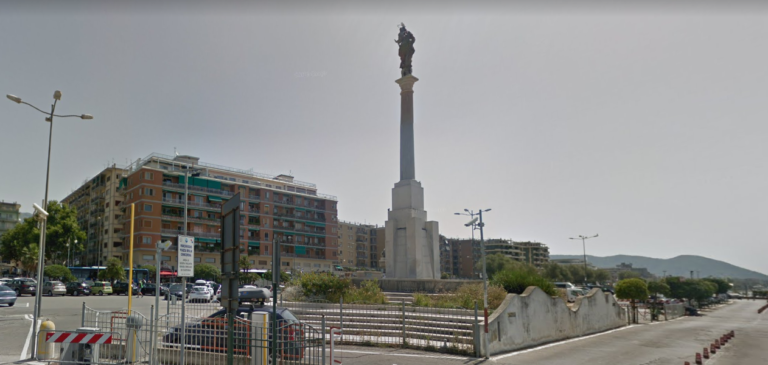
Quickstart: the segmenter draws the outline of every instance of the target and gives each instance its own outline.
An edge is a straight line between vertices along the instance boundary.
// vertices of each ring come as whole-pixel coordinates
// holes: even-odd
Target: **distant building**
[[[8,202],[0,201],[0,237],[19,223],[21,219],[20,209],[21,205],[15,202]],[[9,260],[4,259],[0,256],[0,274],[11,274],[11,271],[15,268],[14,263]]]
[[[477,239],[473,242],[469,239],[455,239],[441,239],[441,272],[450,274],[454,277],[467,278],[479,278],[482,270],[481,265],[476,264],[481,261],[481,244]],[[486,256],[501,254],[514,260],[535,266],[540,267],[549,261],[549,249],[544,243],[525,241],[518,242],[505,239],[490,239],[485,241]]]
[[[338,228],[338,266],[349,268],[380,270],[384,267],[380,263],[385,244],[385,228],[381,226],[340,221]]]
[[[619,273],[629,271],[636,272],[641,278],[650,279],[654,278],[655,276],[649,272],[647,268],[634,268],[632,263],[622,263],[613,268],[607,268],[603,269],[610,273],[613,282],[619,281]]]
[[[119,206],[125,198],[120,191],[122,178],[126,171],[125,168],[114,165],[105,169],[93,177],[87,180],[73,192],[63,199],[62,203],[76,209],[76,217],[81,230],[87,234],[86,242],[81,242],[85,251],[73,253],[73,263],[69,263],[70,266],[104,266],[107,260],[114,257],[122,260],[124,251],[122,234],[123,226],[120,221],[124,216]]]
[[[532,266],[539,267],[549,262],[549,248],[544,244],[537,242],[532,242],[528,241],[524,242],[519,242],[513,241],[513,245],[521,251],[522,255],[522,261]]]
[[[475,240],[474,246],[470,239],[447,239],[441,236],[440,245],[441,273],[446,274],[452,278],[478,278],[478,276],[474,271],[474,263],[478,261],[480,257],[480,251],[475,246],[479,246],[479,241]]]

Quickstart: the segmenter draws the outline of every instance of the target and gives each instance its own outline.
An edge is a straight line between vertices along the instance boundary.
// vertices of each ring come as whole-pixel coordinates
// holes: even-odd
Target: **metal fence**
[[[469,310],[415,307],[404,303],[375,305],[367,304],[347,304],[342,301],[335,303],[320,300],[308,302],[281,301],[280,306],[288,309],[305,323],[317,325],[325,319],[327,335],[329,337],[331,328],[341,328],[340,344],[377,345],[420,348],[425,350],[469,354],[475,354],[475,333],[478,323],[477,312]]]

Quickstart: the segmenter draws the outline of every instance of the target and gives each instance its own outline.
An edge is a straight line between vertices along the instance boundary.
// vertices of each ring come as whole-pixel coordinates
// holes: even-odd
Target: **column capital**
[[[416,82],[420,80],[419,79],[412,75],[407,75],[394,81],[400,86],[402,92],[413,92],[413,87]]]

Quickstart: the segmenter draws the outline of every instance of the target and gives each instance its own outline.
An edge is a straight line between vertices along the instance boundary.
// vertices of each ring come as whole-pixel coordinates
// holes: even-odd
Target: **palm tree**
[[[21,260],[22,266],[27,273],[28,277],[37,267],[39,253],[39,249],[38,244],[32,243],[22,249],[22,255]]]

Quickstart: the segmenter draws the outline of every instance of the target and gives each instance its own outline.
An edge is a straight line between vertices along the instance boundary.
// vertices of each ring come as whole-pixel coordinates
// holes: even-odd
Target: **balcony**
[[[211,209],[219,211],[221,210],[222,206],[221,204],[212,204],[193,201],[187,201],[187,207],[199,207],[207,209]],[[162,202],[167,204],[178,205],[184,207],[184,199],[179,199],[163,198]]]
[[[221,237],[220,234],[221,233],[203,232],[187,231],[187,235],[195,237],[208,238],[218,239]],[[162,229],[161,234],[165,236],[171,236],[184,235],[183,230],[166,229]]]
[[[317,210],[325,211],[325,207],[322,207],[315,204],[309,204],[309,202],[303,202],[303,204],[300,204],[293,201],[289,199],[283,199],[275,197],[272,200],[272,202],[283,205],[286,205],[307,208]]]
[[[234,196],[233,192],[217,189],[206,188],[202,187],[189,185],[188,188],[189,191],[204,192],[202,193],[220,195],[228,197]],[[169,182],[163,182],[163,187],[184,191],[185,189],[185,184],[181,184]]]

